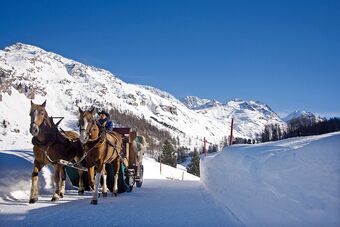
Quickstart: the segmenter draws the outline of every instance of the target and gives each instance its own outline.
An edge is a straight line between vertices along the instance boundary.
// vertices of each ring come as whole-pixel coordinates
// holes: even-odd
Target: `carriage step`
[[[83,166],[79,165],[74,164],[76,163],[71,162],[61,159],[60,159],[56,162],[59,164],[67,166],[73,168],[84,171],[87,171],[87,168]]]

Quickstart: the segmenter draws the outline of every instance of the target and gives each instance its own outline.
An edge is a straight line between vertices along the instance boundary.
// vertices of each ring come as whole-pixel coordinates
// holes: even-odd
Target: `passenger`
[[[101,126],[105,127],[107,131],[113,131],[113,124],[111,120],[110,119],[110,115],[106,112],[103,110],[99,113],[98,114],[100,115],[100,119],[98,121]]]

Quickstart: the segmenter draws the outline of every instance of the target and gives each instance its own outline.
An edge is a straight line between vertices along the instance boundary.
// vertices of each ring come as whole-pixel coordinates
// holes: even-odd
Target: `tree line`
[[[340,118],[331,118],[320,122],[304,125],[306,124],[299,125],[299,123],[294,121],[289,124],[288,125],[288,129],[285,135],[285,138],[295,137],[298,136],[302,136],[319,135],[332,132],[340,131]]]
[[[288,126],[286,130],[284,130],[277,124],[272,124],[266,125],[264,130],[261,135],[261,142],[274,141],[293,137],[304,136],[319,135],[336,131],[340,131],[340,118],[331,118],[318,122],[312,122],[305,119],[294,119],[288,122]]]

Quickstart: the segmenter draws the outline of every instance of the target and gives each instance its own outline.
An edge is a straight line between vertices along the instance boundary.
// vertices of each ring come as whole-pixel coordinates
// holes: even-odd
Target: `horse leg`
[[[97,205],[98,201],[98,191],[101,177],[102,173],[102,169],[103,165],[102,163],[98,165],[95,166],[97,167],[96,171],[95,180],[95,189],[93,195],[93,197],[91,201],[91,204],[96,205]]]
[[[32,174],[32,180],[30,196],[29,203],[35,203],[38,199],[38,174],[41,168],[39,168],[40,166],[37,160],[35,158],[34,162],[34,166]]]
[[[78,184],[78,195],[83,195],[85,190],[84,187],[83,176],[83,172],[82,170],[78,170],[78,177],[79,175]]]
[[[61,199],[62,197],[63,199],[65,192],[66,176],[65,168],[64,166],[60,166],[61,180],[61,187],[59,195]]]
[[[59,200],[60,188],[59,189],[60,173],[60,165],[56,164],[54,164],[54,191],[51,201],[55,201]]]
[[[78,169],[78,195],[83,195],[85,190],[84,186],[83,177],[83,172],[85,171]],[[76,156],[74,160],[77,162],[75,163],[78,163],[80,159],[80,158]],[[81,166],[81,163],[80,164]]]
[[[118,183],[120,168],[120,160],[118,156],[116,159],[117,167],[116,172],[114,178],[113,194],[115,196],[119,195],[118,194]]]
[[[88,170],[88,181],[90,186],[93,192],[95,190],[94,183],[94,171],[95,173],[94,169],[94,165],[93,167],[89,167]]]
[[[105,166],[105,165],[104,163],[102,172],[103,174],[103,180],[102,189],[102,193],[103,197],[107,197],[107,174]]]

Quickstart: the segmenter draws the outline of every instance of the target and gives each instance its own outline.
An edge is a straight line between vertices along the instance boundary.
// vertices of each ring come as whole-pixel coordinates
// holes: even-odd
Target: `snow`
[[[294,119],[301,118],[303,118],[313,120],[313,122],[319,122],[324,120],[324,118],[322,118],[319,116],[317,116],[311,112],[304,111],[300,110],[297,110],[289,114],[285,117],[282,119],[286,122],[288,122]]]
[[[188,108],[193,109],[203,109],[210,105],[214,101],[212,101],[208,99],[202,99],[198,97],[194,96],[186,96],[182,101]]]
[[[16,211],[10,213],[4,212],[0,215],[0,226],[39,226],[43,224],[51,226],[91,226],[95,225],[102,226],[222,226],[227,225],[234,226],[238,223],[229,215],[224,213],[223,211],[206,192],[198,182],[190,181],[172,181],[146,180],[144,186],[140,189],[136,189],[131,193],[127,193],[121,194],[117,197],[100,198],[97,206],[89,205],[90,195],[81,196],[75,195],[74,191],[67,195],[67,201],[63,201],[59,202],[54,205],[49,201],[49,197],[43,197],[37,204],[29,205],[23,205],[27,200],[18,200],[12,202],[12,207],[16,207]]]
[[[340,132],[323,135],[289,139],[280,141],[254,145],[237,145],[226,149],[222,152],[208,157],[201,164],[201,179],[207,190],[225,209],[231,212],[246,226],[340,226],[340,136]]]
[[[200,178],[188,173],[187,172],[184,166],[177,165],[177,169],[167,165],[161,164],[160,168],[160,163],[151,158],[145,157],[143,161],[144,167],[146,171],[144,177],[147,179],[164,179],[179,180],[194,181],[198,181],[201,179]]]
[[[90,225],[145,226],[173,225],[178,226],[276,226],[340,226],[340,221],[340,132],[317,136],[303,137],[261,144],[232,146],[221,152],[210,154],[201,161],[201,179],[187,173],[179,166],[175,168],[162,164],[162,173],[160,173],[160,163],[146,156],[143,161],[145,172],[142,188],[134,188],[133,192],[120,194],[117,198],[100,198],[97,206],[90,205],[91,193],[87,192],[82,196],[78,196],[75,188],[67,181],[65,197],[57,202],[51,202],[52,190],[52,174],[51,167],[44,167],[39,177],[39,201],[34,204],[28,204],[33,156],[31,147],[26,149],[16,149],[15,144],[8,150],[0,149],[0,226],[35,226],[48,223],[53,226],[68,225]]]

